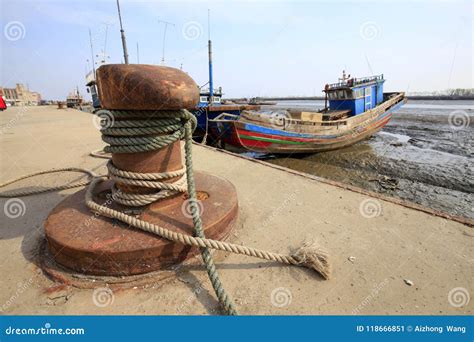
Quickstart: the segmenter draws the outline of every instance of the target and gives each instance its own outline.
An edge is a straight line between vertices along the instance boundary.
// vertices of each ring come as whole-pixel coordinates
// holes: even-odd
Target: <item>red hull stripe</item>
[[[250,140],[242,138],[240,140],[241,144],[239,144],[243,147],[244,147],[265,148],[271,146],[272,144],[273,143],[269,142],[254,140]]]

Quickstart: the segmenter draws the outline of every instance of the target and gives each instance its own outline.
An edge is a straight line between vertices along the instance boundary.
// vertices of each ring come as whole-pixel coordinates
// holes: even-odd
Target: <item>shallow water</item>
[[[433,209],[468,218],[474,218],[472,193],[474,192],[474,166],[473,159],[474,143],[472,137],[474,122],[474,101],[418,101],[414,100],[409,102],[398,111],[384,129],[369,139],[344,149],[303,156],[263,156],[269,162],[330,179],[343,182],[417,203]],[[324,105],[324,101],[282,101],[273,107],[282,108],[294,107],[298,108],[317,109]]]

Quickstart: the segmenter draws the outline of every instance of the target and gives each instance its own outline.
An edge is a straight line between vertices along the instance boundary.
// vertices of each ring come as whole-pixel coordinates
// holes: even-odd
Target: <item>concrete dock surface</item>
[[[237,187],[240,209],[239,222],[227,241],[285,254],[309,240],[315,240],[330,252],[334,275],[329,281],[308,270],[221,252],[214,253],[223,284],[233,298],[240,313],[253,315],[308,314],[412,315],[424,314],[456,315],[473,313],[473,231],[470,226],[312,179],[229,154],[194,145],[194,168],[228,179]],[[40,249],[44,236],[42,224],[50,211],[64,198],[81,188],[20,198],[24,204],[19,213],[6,212],[6,198],[1,198],[0,259],[0,308],[3,314],[91,314],[95,315],[120,314],[170,315],[179,314],[220,314],[218,304],[200,258],[168,272],[164,280],[158,276],[146,284],[106,287],[99,281],[89,281],[90,286],[76,286],[72,283],[62,284],[45,275],[40,266]],[[100,174],[106,174],[105,159],[90,158],[89,152],[104,147],[93,115],[71,109],[48,107],[11,107],[0,113],[1,182],[29,173],[47,169],[71,166],[91,169]],[[21,187],[44,188],[78,180],[76,173],[41,176],[8,186],[5,191]]]

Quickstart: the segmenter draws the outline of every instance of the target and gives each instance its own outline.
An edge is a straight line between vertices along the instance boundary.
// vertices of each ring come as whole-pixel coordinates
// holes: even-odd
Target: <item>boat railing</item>
[[[229,121],[229,119],[234,120],[238,119],[240,116],[235,114],[225,113],[225,112],[220,114],[213,119],[209,119],[210,122],[222,122]]]
[[[398,93],[390,93],[391,97],[386,101],[379,106],[372,109],[363,114],[350,117],[345,119],[326,121],[310,121],[297,119],[283,118],[284,122],[283,129],[296,127],[297,125],[304,126],[318,126],[327,127],[331,129],[335,127],[338,128],[341,126],[347,126],[349,122],[356,125],[366,120],[368,116],[377,116],[379,111],[383,111],[388,109],[400,102],[404,100],[404,92]]]
[[[352,87],[368,83],[382,81],[383,79],[383,74],[380,75],[372,76],[371,77],[353,78],[343,81],[337,83],[329,84],[328,85],[327,90],[337,89],[339,88],[348,87]]]
[[[210,93],[210,88],[199,88],[200,90],[200,95],[204,95],[203,96],[211,94]],[[219,89],[213,89],[213,96],[222,96],[223,94],[222,89],[217,88]]]

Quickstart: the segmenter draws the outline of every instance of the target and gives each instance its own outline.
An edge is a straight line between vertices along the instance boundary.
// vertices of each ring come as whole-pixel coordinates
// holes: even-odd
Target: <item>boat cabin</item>
[[[100,102],[98,94],[96,81],[95,78],[95,74],[93,70],[86,75],[86,86],[87,92],[91,94],[92,100],[92,104],[94,108],[100,108]]]
[[[375,107],[383,101],[383,84],[385,81],[382,75],[359,78],[354,78],[346,77],[344,72],[343,76],[338,83],[331,84],[327,84],[323,90],[326,94],[326,103],[329,99],[329,111],[350,111],[349,116],[357,115],[365,112]]]
[[[81,106],[83,103],[83,97],[80,95],[78,89],[77,91],[71,92],[67,97],[66,102],[67,108],[75,108]]]
[[[212,102],[210,98],[210,93],[209,89],[200,92],[200,98],[199,102],[198,107],[206,107],[211,106],[220,105],[222,101],[222,95],[223,95],[221,86],[217,89],[214,89],[214,90],[212,98]]]

